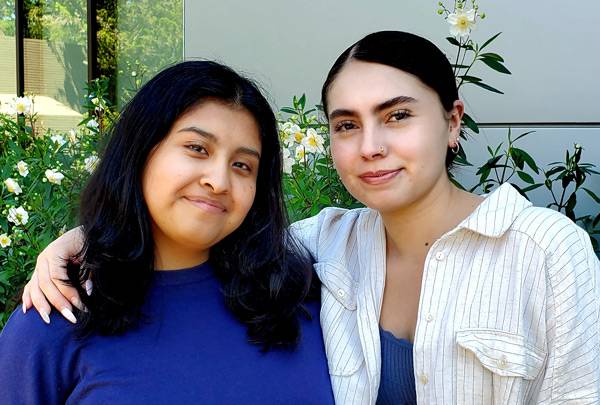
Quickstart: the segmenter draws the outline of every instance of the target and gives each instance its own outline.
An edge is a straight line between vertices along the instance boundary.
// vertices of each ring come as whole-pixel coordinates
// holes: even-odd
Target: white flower
[[[299,126],[294,124],[292,128],[292,136],[295,142],[299,144],[301,144],[303,139],[304,139],[305,134],[304,134]]]
[[[137,76],[137,72],[136,71],[132,71],[131,74],[132,77],[136,77]]]
[[[91,129],[97,129],[99,126],[98,122],[95,119],[91,119],[91,120],[87,122],[86,126]]]
[[[78,143],[78,138],[77,133],[74,129],[70,129],[68,133],[68,138],[70,143],[74,144]]]
[[[29,217],[29,215],[25,209],[21,206],[17,208],[13,207],[9,209],[8,215],[7,217],[8,221],[13,223],[16,225],[23,225],[27,224]]]
[[[287,174],[291,174],[292,172],[292,168],[294,164],[294,160],[291,156],[290,150],[286,148],[284,149],[283,150],[283,172]]]
[[[45,171],[45,175],[49,182],[55,184],[60,185],[64,177],[64,175],[58,171],[53,169],[49,169]]]
[[[32,108],[32,104],[31,100],[27,97],[17,97],[14,102],[13,109],[16,114],[26,114],[31,113]]]
[[[51,141],[55,143],[60,146],[64,145],[66,142],[66,141],[63,136],[57,134],[50,137]]]
[[[306,132],[306,136],[302,140],[302,145],[307,149],[305,150],[311,153],[322,152],[324,151],[324,138],[316,132],[315,128],[308,128]]]
[[[99,160],[98,156],[94,155],[92,155],[84,159],[84,163],[85,167],[84,168],[87,172],[92,173],[95,169],[97,165]]]
[[[304,146],[302,145],[300,145],[296,148],[295,153],[295,160],[301,162],[299,161],[303,161],[305,157],[305,153],[306,151]]]
[[[91,99],[92,104],[97,105],[99,104],[99,99],[96,97],[95,97]]]
[[[448,14],[447,21],[450,25],[450,34],[455,37],[464,37],[468,36],[473,28],[475,28],[475,19],[476,13],[475,8],[465,12],[463,8],[457,8],[454,13]]]
[[[279,133],[280,135],[280,139],[284,146],[289,146],[292,142],[293,144],[293,139],[290,132],[285,131],[280,131]]]
[[[17,195],[21,194],[22,190],[18,183],[13,179],[11,178],[7,178],[4,182],[5,185],[8,191]]]
[[[25,177],[29,174],[28,166],[27,163],[21,160],[21,161],[18,162],[16,166],[19,174],[20,176]]]
[[[0,247],[5,248],[11,245],[11,241],[10,236],[9,238],[7,234],[1,234],[0,237]]]

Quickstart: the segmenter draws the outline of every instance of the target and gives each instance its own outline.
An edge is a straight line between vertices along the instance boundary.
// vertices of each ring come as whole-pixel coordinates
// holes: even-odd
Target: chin
[[[358,200],[369,208],[380,212],[381,213],[387,213],[401,210],[411,204],[412,200],[409,198],[398,198],[398,190],[387,193],[376,193],[379,195],[373,195],[373,193],[367,198],[362,198]]]

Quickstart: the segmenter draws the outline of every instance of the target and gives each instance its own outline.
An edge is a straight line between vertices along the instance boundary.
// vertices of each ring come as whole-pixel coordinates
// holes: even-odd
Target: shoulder
[[[344,224],[351,224],[356,222],[360,218],[377,214],[373,210],[366,208],[347,209],[334,207],[328,207],[323,209],[317,215],[295,222],[290,226],[294,229],[303,229],[312,228],[316,226],[328,228],[332,226]]]
[[[566,288],[579,291],[596,290],[596,296],[600,296],[600,262],[593,249],[589,234],[563,214],[550,209],[537,207],[528,207],[517,218],[511,228],[526,235],[537,245],[544,255],[544,263],[551,287],[560,289]]]
[[[25,314],[19,309],[13,313],[8,322],[0,334],[0,386],[8,388],[0,391],[0,403],[39,403],[54,404],[65,403],[66,398],[76,380],[77,371],[73,365],[77,346],[74,339],[74,326],[69,323],[58,314],[51,315],[51,321],[50,325],[45,324],[34,310],[30,310]]]
[[[51,323],[46,325],[34,309],[29,310],[25,315],[19,307],[11,316],[0,334],[0,358],[24,356],[29,357],[39,354],[46,357],[63,350],[68,342],[75,342],[75,327],[55,312],[50,315]]]
[[[326,240],[333,237],[340,238],[348,237],[356,227],[367,226],[371,222],[375,222],[380,215],[375,211],[367,208],[347,209],[330,207],[322,210],[315,216],[293,223],[290,228],[293,235],[301,239],[311,239]]]
[[[587,254],[591,247],[589,236],[584,230],[563,214],[551,209],[532,206],[525,209],[519,214],[511,227],[511,230],[527,235],[539,248],[543,250],[548,257],[555,257],[561,254],[573,254],[580,252]]]

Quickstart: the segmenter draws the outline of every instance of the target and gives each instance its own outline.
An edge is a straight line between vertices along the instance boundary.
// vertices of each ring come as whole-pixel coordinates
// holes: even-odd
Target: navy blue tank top
[[[382,357],[381,374],[381,378],[376,405],[409,405],[416,404],[416,392],[413,365],[413,355],[412,357],[413,344],[405,339],[398,339],[391,333],[380,328],[381,352]]]

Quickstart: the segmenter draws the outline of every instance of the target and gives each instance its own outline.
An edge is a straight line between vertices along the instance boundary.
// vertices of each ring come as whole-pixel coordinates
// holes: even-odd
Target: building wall
[[[505,76],[484,68],[474,72],[490,84],[504,91],[504,95],[493,94],[477,88],[465,89],[462,95],[468,111],[477,121],[485,124],[482,132],[464,145],[473,163],[478,164],[486,160],[486,146],[504,141],[509,125],[516,133],[522,127],[537,131],[521,143],[542,164],[563,159],[565,149],[578,142],[584,146],[584,160],[600,165],[600,80],[598,76],[600,69],[600,26],[596,20],[600,12],[600,3],[593,0],[584,0],[573,5],[556,0],[549,0],[542,3],[507,0],[501,2],[481,0],[480,7],[488,16],[476,28],[473,38],[481,42],[498,32],[504,32],[488,49],[502,55],[513,75]],[[444,39],[448,34],[447,23],[436,13],[437,1],[409,0],[380,0],[376,2],[306,0],[301,3],[269,0],[259,2],[206,0],[202,2],[186,0],[185,5],[185,58],[204,58],[217,59],[256,78],[270,95],[275,107],[290,105],[292,96],[307,93],[309,103],[317,103],[322,82],[333,61],[348,46],[369,32],[386,29],[403,30],[426,36],[449,54],[454,50]],[[583,213],[591,213],[597,206],[584,196],[579,206]],[[466,185],[476,181],[471,170],[460,170],[458,176]],[[544,206],[549,198],[540,190],[532,195],[535,202]],[[588,186],[600,194],[600,181],[598,177]]]

